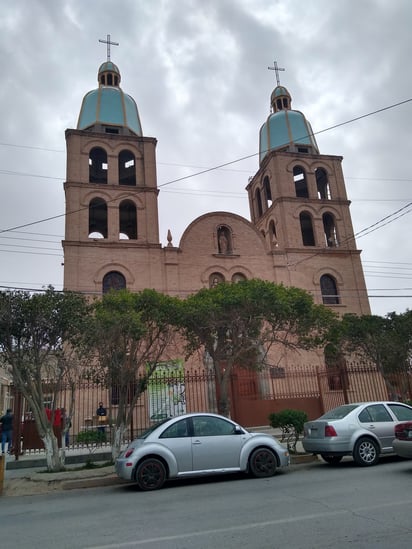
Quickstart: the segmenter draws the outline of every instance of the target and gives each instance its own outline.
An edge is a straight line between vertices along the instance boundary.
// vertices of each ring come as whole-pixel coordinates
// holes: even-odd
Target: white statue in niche
[[[218,245],[219,253],[222,254],[226,254],[231,253],[230,238],[228,234],[228,230],[225,228],[220,228],[218,231]]]

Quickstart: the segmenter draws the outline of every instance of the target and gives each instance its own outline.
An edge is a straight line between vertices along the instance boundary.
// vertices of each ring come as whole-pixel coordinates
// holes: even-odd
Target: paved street
[[[1,549],[39,548],[46,549],[74,548],[103,549],[128,548],[173,549],[229,549],[243,547],[270,549],[287,547],[291,549],[353,548],[372,549],[409,549],[412,542],[412,462],[386,458],[379,466],[370,468],[358,468],[349,460],[334,468],[319,462],[293,466],[291,470],[269,479],[251,479],[240,476],[197,481],[173,482],[158,492],[141,493],[132,484],[31,496],[0,498]]]

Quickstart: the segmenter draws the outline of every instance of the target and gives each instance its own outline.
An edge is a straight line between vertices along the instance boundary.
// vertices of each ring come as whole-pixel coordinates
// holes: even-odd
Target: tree
[[[133,410],[140,395],[146,390],[148,381],[154,372],[159,361],[164,358],[165,349],[171,344],[174,334],[173,323],[178,310],[178,299],[147,289],[137,293],[132,293],[127,290],[111,291],[93,304],[93,312],[83,333],[82,344],[83,352],[90,356],[93,364],[89,374],[95,381],[99,381],[110,387],[115,388],[118,399],[117,408],[117,415],[114,421],[114,439],[112,445],[113,460],[119,455],[124,433],[131,422]]]
[[[10,370],[15,388],[22,394],[33,413],[39,435],[43,442],[46,451],[47,467],[49,471],[58,471],[64,468],[65,452],[58,449],[58,442],[53,430],[57,397],[66,381],[70,379],[78,364],[74,354],[73,346],[87,312],[87,305],[83,297],[72,293],[57,292],[50,286],[44,293],[34,294],[27,292],[0,292],[0,347],[5,365]],[[48,418],[44,404],[46,390],[48,395],[52,394],[52,408]]]
[[[272,345],[279,344],[290,349],[311,348],[321,344],[334,314],[322,305],[315,305],[311,296],[303,290],[255,279],[233,283],[222,283],[209,289],[203,289],[182,301],[182,313],[180,319],[180,326],[187,343],[187,350],[189,355],[199,349],[205,350],[212,359],[218,390],[218,412],[226,416],[230,414],[229,385],[230,375],[235,367],[258,369],[264,366],[267,353]]]
[[[383,376],[390,393],[397,394],[397,390],[393,383],[394,374],[410,372],[411,368],[412,342],[412,311],[407,311],[403,314],[389,313],[384,317],[369,315],[358,316],[353,314],[346,314],[336,326],[334,337],[336,347],[340,347],[344,352],[355,355],[374,364]]]

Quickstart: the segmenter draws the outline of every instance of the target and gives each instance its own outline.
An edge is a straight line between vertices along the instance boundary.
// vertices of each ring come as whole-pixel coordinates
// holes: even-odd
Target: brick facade
[[[359,252],[356,247],[340,157],[319,154],[315,146],[304,147],[291,141],[287,146],[270,150],[262,154],[259,170],[246,187],[245,200],[249,200],[251,221],[230,212],[211,212],[196,219],[185,230],[178,244],[169,237],[167,246],[162,246],[159,240],[158,195],[156,168],[156,139],[137,135],[125,127],[96,122],[88,128],[66,130],[67,156],[67,177],[64,185],[66,200],[66,225],[64,242],[64,289],[100,296],[103,290],[123,284],[133,292],[152,287],[158,291],[183,297],[223,280],[232,281],[242,278],[258,278],[299,287],[310,292],[318,304],[324,302],[340,313],[370,314],[370,310]],[[133,174],[122,179],[124,173]]]

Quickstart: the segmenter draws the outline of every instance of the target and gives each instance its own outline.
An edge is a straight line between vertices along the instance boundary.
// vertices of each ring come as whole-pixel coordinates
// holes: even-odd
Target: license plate
[[[408,430],[406,433],[406,434],[408,438],[412,438],[412,430]]]

